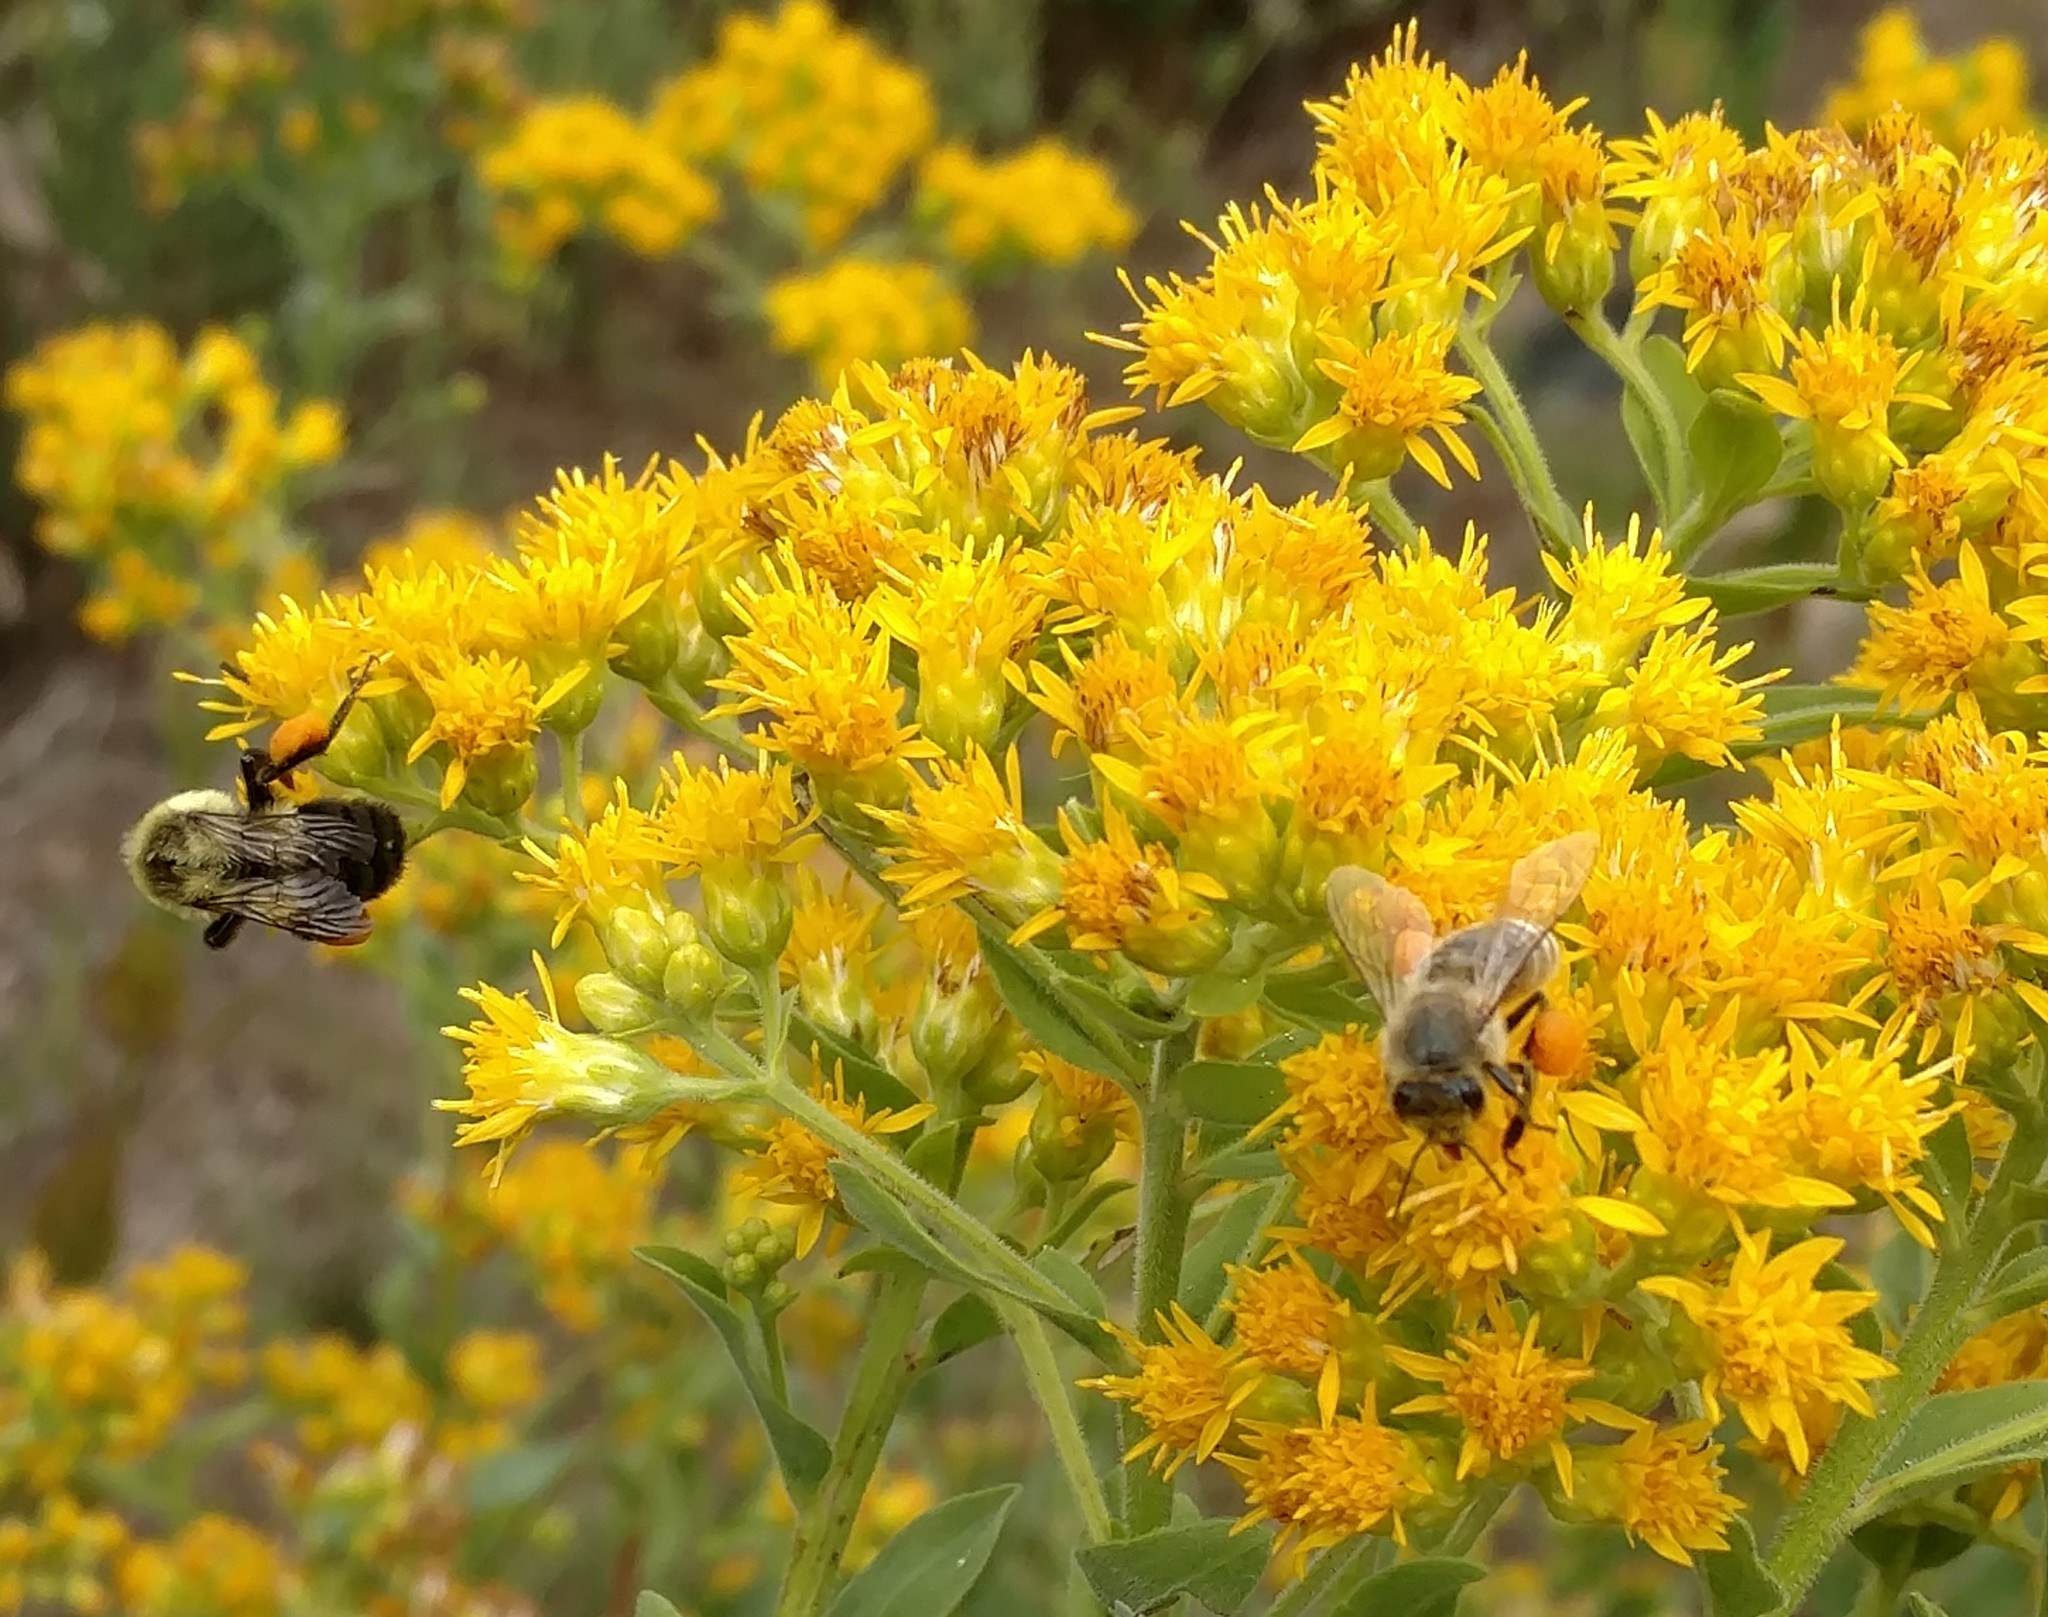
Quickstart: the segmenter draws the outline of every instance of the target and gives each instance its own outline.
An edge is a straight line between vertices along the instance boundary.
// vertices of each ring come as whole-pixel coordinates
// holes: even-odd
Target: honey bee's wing
[[[1600,842],[1596,834],[1582,831],[1555,840],[1526,855],[1513,866],[1488,946],[1474,973],[1475,990],[1489,1011],[1496,1009],[1531,956],[1579,894],[1593,866]]]
[[[1346,865],[1332,871],[1327,887],[1326,902],[1333,929],[1346,956],[1384,1014],[1395,1002],[1403,976],[1398,964],[1401,938],[1419,933],[1426,939],[1435,935],[1431,918],[1420,898],[1362,867]]]
[[[224,915],[238,915],[315,942],[346,944],[363,942],[370,933],[370,918],[361,900],[344,884],[338,873],[345,863],[368,860],[375,850],[374,832],[358,822],[337,816],[289,812],[252,815],[202,813],[192,816],[226,854],[226,872],[194,907]]]

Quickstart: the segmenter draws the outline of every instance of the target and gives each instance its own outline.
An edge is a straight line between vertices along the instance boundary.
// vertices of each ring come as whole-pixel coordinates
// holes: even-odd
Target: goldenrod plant
[[[2048,585],[2048,152],[2024,130],[1948,146],[1909,110],[1750,140],[1708,111],[1609,139],[1514,64],[1477,84],[1426,55],[1412,25],[1311,112],[1317,160],[1307,195],[1227,210],[1196,273],[1143,281],[1121,335],[1131,390],[1297,456],[1322,487],[1289,500],[1172,444],[1049,358],[861,360],[726,453],[564,474],[494,553],[428,525],[342,586],[259,617],[204,699],[222,740],[321,715],[368,678],[318,772],[405,812],[423,879],[379,906],[388,942],[464,891],[531,950],[533,977],[486,972],[445,1015],[463,1069],[440,1107],[497,1192],[425,1188],[459,1266],[465,1228],[510,1219],[555,1329],[588,1334],[617,1288],[673,1283],[589,1362],[599,1390],[670,1354],[700,1370],[716,1337],[775,1474],[718,1563],[622,1556],[606,1610],[813,1613],[960,1609],[984,1573],[1075,1611],[1409,1612],[1486,1598],[1493,1524],[1603,1548],[1620,1589],[1733,1617],[1933,1602],[1941,1564],[1974,1547],[2041,1583],[2039,1534],[2024,1530],[2048,1447],[2048,1102],[2040,1037],[2048,1017]],[[1442,934],[1491,920],[1556,846],[1576,851],[1552,905],[1562,964],[1453,1129],[1420,1130],[1388,1086],[1384,1002]],[[1642,510],[1588,511],[1561,489],[1494,333],[1516,293],[1544,307],[1614,375],[1613,445],[1641,468]],[[1009,1559],[1025,1458],[918,1482],[929,1399],[972,1351],[1027,1390],[1063,1487],[1053,1572]],[[441,1336],[425,1429],[493,1442],[548,1379],[525,1347]],[[131,1529],[98,1497],[54,1493],[10,1529],[45,1590],[85,1610]],[[1860,648],[1832,679],[1795,684],[1734,625],[1817,600],[1862,609]],[[123,1566],[148,1590],[287,1553],[198,1520]],[[193,1371],[79,1398],[110,1456],[163,1441]],[[1410,511],[1420,478],[1458,495],[1479,476],[1513,492],[1516,531],[1430,533]],[[1363,984],[1332,938],[1331,888],[1399,897]],[[1826,517],[1823,553],[1757,559],[1739,549],[1792,502]],[[323,1380],[326,1350],[279,1362],[286,1398],[387,1375],[372,1348]],[[631,1543],[670,1542],[687,1501],[625,1488]],[[210,1591],[164,1610],[327,1610],[265,1572],[249,1608]],[[634,1199],[663,1172],[697,1219],[643,1235]],[[1534,586],[1503,586],[1494,555],[1524,549]],[[458,1564],[495,1578],[489,1533]]]

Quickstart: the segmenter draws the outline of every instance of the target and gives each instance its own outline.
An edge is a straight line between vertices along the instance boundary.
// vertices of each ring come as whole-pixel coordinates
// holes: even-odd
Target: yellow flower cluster
[[[829,388],[846,368],[864,359],[891,366],[917,354],[952,351],[969,339],[973,316],[965,301],[936,266],[913,260],[886,260],[846,254],[817,270],[782,276],[768,287],[763,301],[772,344],[779,351],[806,359],[821,385]]]
[[[83,624],[99,638],[119,641],[142,629],[217,620],[229,612],[245,613],[254,588],[228,588],[241,573],[282,583],[305,565],[303,555],[277,531],[277,513],[298,473],[333,461],[343,449],[343,417],[330,400],[305,401],[285,413],[248,345],[225,329],[205,329],[182,356],[166,331],[148,322],[91,325],[48,338],[6,374],[5,403],[24,419],[16,479],[43,506],[36,535],[45,548],[91,562],[95,588],[82,610]]]
[[[2002,34],[1979,40],[1965,56],[1941,57],[1930,55],[1912,10],[1892,6],[1878,13],[1861,32],[1854,82],[1831,89],[1823,106],[1823,120],[1860,134],[1886,114],[1898,110],[1917,116],[1947,145],[1960,150],[1982,134],[2024,133],[2037,125],[2030,103],[2030,74],[2024,45]]]
[[[825,250],[837,244],[858,219],[879,203],[906,167],[928,148],[936,130],[936,113],[930,88],[919,71],[884,52],[866,34],[841,24],[825,0],[786,0],[772,17],[741,11],[724,18],[712,56],[659,88],[650,121],[654,136],[691,163],[730,168],[754,196],[785,204],[808,247]]]
[[[137,1461],[155,1453],[202,1388],[237,1383],[246,1369],[239,1342],[245,1326],[240,1297],[244,1279],[240,1266],[213,1253],[182,1252],[134,1272],[120,1292],[52,1288],[39,1254],[17,1260],[10,1277],[6,1314],[0,1318],[0,1360],[7,1368],[0,1394],[0,1475],[9,1487],[48,1492],[65,1488],[89,1460]]]
[[[718,212],[719,198],[712,184],[643,126],[601,96],[581,95],[540,101],[529,107],[500,141],[482,154],[477,171],[494,201],[493,231],[514,272],[529,275],[579,232],[599,228],[638,255],[655,259],[673,253]]]
[[[1477,88],[1417,52],[1412,29],[1324,105],[1315,197],[1227,215],[1200,276],[1154,284],[1131,333],[1129,381],[1348,473],[1337,490],[1283,504],[1090,406],[1079,374],[1052,361],[857,363],[728,458],[561,481],[502,559],[391,562],[357,590],[266,620],[226,680],[238,729],[320,707],[367,657],[380,667],[330,773],[524,849],[555,926],[605,954],[572,998],[471,988],[458,1138],[505,1151],[555,1119],[664,1151],[694,1129],[742,1150],[741,1187],[795,1210],[798,1247],[858,1218],[858,1184],[882,1184],[947,1233],[971,1140],[936,1187],[899,1153],[1024,1112],[1016,1216],[1056,1248],[1101,1204],[1087,1189],[1126,1132],[1206,1214],[1247,1193],[1267,1215],[1200,1311],[1155,1294],[1096,1387],[1123,1405],[1134,1453],[1164,1470],[1216,1459],[1291,1560],[1364,1534],[1445,1534],[1485,1490],[1529,1482],[1559,1518],[1607,1523],[1675,1562],[1731,1542],[1723,1423],[1796,1480],[1894,1373],[1833,1217],[1933,1246],[1969,1188],[1930,1142],[1995,1156],[2015,1060],[2048,1010],[2048,764],[2037,641],[2048,633],[2048,402],[2038,333],[2048,316],[2048,156],[2022,135],[1948,152],[1908,115],[1746,144],[1711,114],[1609,144],[1515,67]],[[1540,469],[1485,328],[1520,267],[1636,388],[1673,537],[1546,514],[1543,588],[1497,589],[1484,535],[1432,542],[1385,486],[1410,458],[1442,482],[1481,430],[1527,496]],[[1828,727],[1857,696],[1824,689],[1780,708],[1684,565],[1721,520],[1729,436],[1764,435],[1773,472],[1843,512],[1842,586],[1910,579],[1903,604],[1875,606],[1856,678],[1916,707],[1917,730]],[[1325,904],[1340,865],[1399,884],[1367,946],[1404,961],[1519,895],[1566,953],[1541,1016],[1505,1030],[1497,1068],[1390,1084],[1375,1012],[1331,947]],[[583,765],[651,709],[685,732],[665,771],[621,764],[602,796],[581,791]],[[1702,825],[1666,784],[1754,758],[1763,789]],[[1623,224],[1638,290],[1626,335],[1603,323]],[[534,804],[540,727],[556,736],[563,800]],[[768,1307],[777,1236],[731,1282]],[[1057,807],[1036,789],[1045,756],[1064,767]],[[1453,1106],[1456,1126],[1413,1126],[1428,1100]],[[1650,341],[1671,361],[1643,394]]]
[[[532,18],[527,0],[404,0],[400,3],[330,5],[317,0],[239,0],[219,25],[195,28],[185,40],[185,101],[171,117],[137,124],[132,141],[148,205],[167,212],[203,179],[274,168],[302,174],[347,163],[368,144],[410,140],[426,129],[455,150],[471,149],[501,127],[525,98],[513,51]]]
[[[917,212],[937,227],[950,257],[967,267],[986,268],[1017,260],[1069,267],[1094,250],[1117,251],[1128,245],[1137,230],[1137,219],[1118,194],[1114,177],[1103,164],[1076,153],[1055,138],[1043,137],[1007,156],[985,160],[964,146],[944,143],[927,154],[919,175]]]

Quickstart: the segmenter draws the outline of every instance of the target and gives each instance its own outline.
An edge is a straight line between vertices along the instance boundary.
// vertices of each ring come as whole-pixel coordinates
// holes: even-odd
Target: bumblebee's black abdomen
[[[363,834],[359,840],[368,846],[361,858],[351,853],[335,859],[334,874],[355,897],[367,901],[387,892],[403,871],[406,838],[398,814],[382,802],[358,798],[320,798],[297,807],[296,814],[344,820]]]

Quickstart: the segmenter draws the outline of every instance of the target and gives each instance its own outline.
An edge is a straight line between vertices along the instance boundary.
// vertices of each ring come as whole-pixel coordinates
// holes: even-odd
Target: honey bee
[[[1583,888],[1598,850],[1598,836],[1584,831],[1552,841],[1520,859],[1511,870],[1504,898],[1494,918],[1436,937],[1427,908],[1416,895],[1358,866],[1341,866],[1329,877],[1327,906],[1338,941],[1383,1014],[1380,1054],[1394,1114],[1456,1160],[1485,1104],[1489,1084],[1514,1108],[1501,1140],[1507,1161],[1530,1125],[1535,1073],[1528,1046],[1533,1019],[1545,1013],[1545,990],[1558,971],[1561,953],[1552,928]]]
[[[203,940],[211,948],[225,948],[250,920],[314,942],[346,946],[366,941],[372,928],[365,903],[391,888],[403,869],[407,838],[396,813],[384,804],[363,798],[319,798],[297,804],[278,794],[277,785],[325,751],[349,714],[372,670],[367,666],[357,673],[339,706],[330,718],[306,717],[279,725],[265,754],[243,753],[240,763],[245,802],[220,789],[179,792],[149,810],[126,835],[122,851],[138,888],[153,902],[174,913],[208,921]]]

